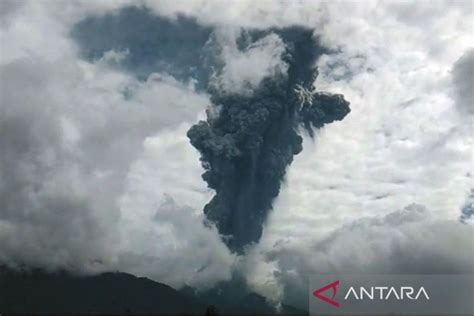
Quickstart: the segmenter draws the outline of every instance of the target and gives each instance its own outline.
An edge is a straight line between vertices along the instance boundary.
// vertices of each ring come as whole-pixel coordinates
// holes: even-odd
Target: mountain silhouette
[[[15,270],[0,266],[0,315],[7,314],[116,314],[120,315],[135,314],[197,315],[218,315],[233,314],[257,315],[280,314],[305,315],[308,313],[283,304],[278,310],[267,302],[264,297],[254,293],[244,295],[231,304],[214,299],[210,302],[206,301],[201,297],[194,295],[194,291],[178,291],[167,285],[145,278],[121,272],[109,272],[96,275],[78,276],[64,271],[52,273],[37,269],[29,269]]]

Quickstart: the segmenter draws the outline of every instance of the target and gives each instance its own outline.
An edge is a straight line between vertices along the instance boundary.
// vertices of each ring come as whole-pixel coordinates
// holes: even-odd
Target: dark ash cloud
[[[302,139],[297,132],[300,125],[313,137],[314,130],[334,121],[341,120],[350,112],[349,104],[342,96],[315,92],[313,84],[317,74],[314,64],[320,50],[313,39],[311,30],[296,27],[287,29],[270,31],[280,35],[286,48],[282,58],[288,65],[288,73],[280,73],[262,80],[256,89],[248,93],[236,93],[211,89],[211,100],[218,113],[208,112],[207,121],[202,121],[192,127],[188,132],[191,143],[201,152],[201,160],[205,171],[203,178],[217,193],[204,209],[208,219],[215,223],[231,249],[242,253],[246,245],[259,241],[262,234],[263,224],[272,206],[273,199],[277,196],[287,168],[293,160],[293,156],[302,151]],[[262,32],[256,32],[256,36],[262,36]]]

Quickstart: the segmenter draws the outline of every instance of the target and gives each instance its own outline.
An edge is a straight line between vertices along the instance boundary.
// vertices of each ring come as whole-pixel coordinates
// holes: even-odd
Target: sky
[[[186,284],[204,290],[240,271],[252,289],[272,300],[300,304],[305,298],[307,275],[318,273],[439,273],[473,272],[473,260],[473,64],[473,5],[471,1],[404,2],[400,1],[182,1],[4,1],[0,1],[0,260],[13,266],[28,266],[88,273],[117,270],[129,272],[180,288]],[[316,90],[342,94],[351,104],[350,115],[317,131],[314,140],[303,133],[303,151],[295,157],[265,225],[262,239],[241,256],[230,252],[221,239],[215,226],[205,224],[203,207],[214,195],[201,178],[199,154],[186,137],[187,130],[212,110],[210,96],[202,87],[210,82],[226,92],[250,93],[265,77],[288,70],[281,56],[285,45],[277,35],[269,35],[245,51],[239,49],[238,37],[247,29],[267,29],[296,25],[310,28],[327,51],[317,62],[319,75],[315,83]],[[213,69],[196,66],[195,47],[204,44],[215,53],[209,62],[222,65],[220,74],[209,76]],[[143,41],[154,43],[150,48],[140,46]]]

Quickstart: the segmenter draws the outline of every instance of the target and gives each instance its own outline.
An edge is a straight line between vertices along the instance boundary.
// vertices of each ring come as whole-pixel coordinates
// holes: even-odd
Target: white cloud
[[[107,7],[75,3],[69,5],[57,2],[50,6],[40,5],[36,2],[26,2],[13,11],[15,15],[2,29],[1,87],[0,125],[2,150],[0,154],[0,261],[14,265],[23,264],[51,269],[63,268],[83,272],[117,269],[130,271],[165,281],[177,286],[187,283],[202,286],[228,277],[233,258],[220,240],[215,229],[204,226],[201,211],[206,192],[204,183],[200,181],[200,166],[198,156],[186,140],[185,131],[203,113],[209,102],[208,97],[164,74],[153,74],[144,82],[137,81],[133,76],[116,70],[114,65],[126,52],[109,52],[93,64],[78,58],[76,46],[68,36],[68,31],[73,22],[88,13],[99,13]],[[154,143],[162,143],[158,150],[167,150],[166,155],[159,154],[160,182],[141,187],[133,179],[140,178],[140,161],[151,159]],[[191,199],[183,200],[174,208],[168,205],[158,208],[162,196],[140,203],[140,198],[150,192],[166,193],[176,199],[188,198],[188,193],[202,201],[198,209]],[[136,243],[155,227],[158,231],[145,243]],[[158,230],[167,225],[174,228],[162,239]],[[62,8],[71,20],[56,16]],[[140,217],[153,207],[154,217]],[[191,192],[196,181],[200,186],[197,193]],[[183,177],[187,165],[191,173],[188,178]],[[192,251],[200,249],[200,256],[192,255]],[[125,203],[130,195],[135,204]],[[151,170],[145,170],[149,182]],[[167,265],[149,264],[166,261]],[[195,206],[192,210],[180,205]],[[136,232],[136,223],[143,223]],[[44,41],[43,34],[48,34],[48,40]]]
[[[270,34],[255,42],[243,51],[239,50],[237,46],[237,38],[241,33],[240,31],[232,30],[218,32],[216,38],[221,51],[220,57],[224,64],[222,72],[215,77],[213,83],[221,89],[226,91],[238,93],[249,93],[266,77],[270,77],[286,73],[288,66],[282,59],[285,48],[283,41],[275,34]]]
[[[134,273],[143,274],[176,287],[186,284],[203,288],[212,286],[216,281],[230,279],[234,258],[220,239],[215,227],[209,228],[205,227],[202,209],[212,194],[200,177],[202,170],[199,164],[199,155],[190,145],[185,134],[191,124],[182,124],[175,130],[167,130],[146,139],[144,152],[142,156],[134,165],[129,175],[126,192],[121,199],[122,216],[120,222],[122,238],[121,252],[122,268]]]

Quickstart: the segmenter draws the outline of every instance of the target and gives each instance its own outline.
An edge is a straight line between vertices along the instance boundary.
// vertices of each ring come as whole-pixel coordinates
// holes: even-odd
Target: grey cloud
[[[24,3],[24,1],[20,0],[19,1],[11,0],[5,0],[0,2],[0,25],[5,27],[9,25],[10,21],[14,18],[15,14],[20,10]]]
[[[456,62],[453,67],[452,71],[454,90],[455,91],[456,105],[461,113],[470,115],[474,114],[474,100],[473,96],[474,84],[474,49],[470,49],[463,54]]]

